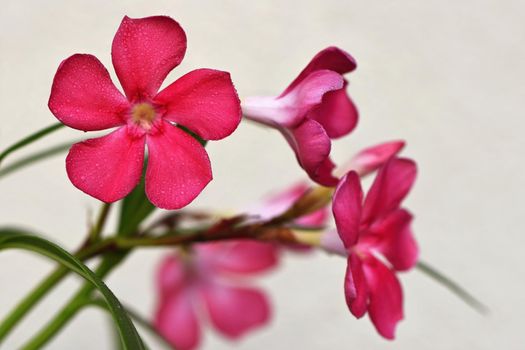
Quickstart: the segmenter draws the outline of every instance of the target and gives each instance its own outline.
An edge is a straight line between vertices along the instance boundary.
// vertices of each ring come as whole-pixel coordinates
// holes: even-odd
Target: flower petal
[[[242,108],[245,115],[248,118],[267,125],[275,127],[279,126],[294,127],[303,122],[305,117],[311,110],[322,102],[323,97],[327,92],[341,89],[344,85],[344,81],[341,75],[332,71],[326,70],[319,70],[312,73],[292,90],[284,96],[278,98],[268,97],[251,97],[246,99],[242,104]]]
[[[155,317],[155,326],[158,330],[169,342],[174,348],[182,350],[189,350],[196,349],[200,343],[201,333],[200,326],[197,317],[195,307],[192,302],[192,297],[189,291],[184,290],[173,294],[167,298],[161,301],[157,309]]]
[[[77,54],[68,58],[61,63],[55,75],[48,104],[51,111],[61,122],[70,127],[85,131],[101,130],[125,124],[124,118],[129,106],[127,99],[122,95],[112,82],[109,73],[99,60],[95,56],[84,54]]]
[[[331,142],[323,127],[317,122],[313,120],[307,119],[295,129],[280,129],[283,134],[290,145],[295,152],[299,163],[307,173],[312,180],[324,186],[335,186],[338,181],[332,174],[332,170],[336,167],[329,158],[331,147]]]
[[[142,172],[144,157],[144,138],[131,137],[127,127],[122,127],[101,138],[90,139],[73,145],[66,159],[66,168],[69,178],[74,185],[84,192],[102,201],[110,203],[123,198],[133,190],[139,182]]]
[[[368,313],[379,334],[388,339],[394,339],[395,331],[398,322],[403,319],[403,300],[402,289],[398,279],[394,273],[382,263],[371,255],[364,263],[364,270],[369,291],[370,297]]]
[[[147,135],[147,141],[149,158],[146,174],[146,193],[150,201],[159,208],[170,209],[178,209],[187,205],[196,198],[212,178],[211,167],[207,153],[200,143],[180,129],[163,121],[158,127],[157,132]]]
[[[358,239],[361,216],[363,193],[358,175],[353,170],[344,177],[340,181],[333,195],[332,208],[338,233],[346,248],[348,249],[355,245]]]
[[[383,254],[396,270],[402,271],[410,269],[417,263],[419,252],[418,246],[413,236],[411,228],[412,215],[407,211],[403,209],[399,209],[388,215],[384,219],[374,223],[370,229],[373,235],[377,237],[376,249]]]
[[[366,148],[362,150],[351,159],[349,167],[349,170],[355,170],[359,175],[364,176],[376,170],[392,157],[399,153],[405,147],[405,142],[401,140],[396,140],[383,143]]]
[[[416,178],[417,168],[415,162],[411,160],[403,158],[392,158],[380,169],[366,197],[363,210],[363,222],[367,224],[386,215],[399,207],[401,202],[409,192]]]
[[[161,298],[171,295],[180,289],[183,288],[187,279],[187,271],[183,262],[178,255],[170,254],[163,259],[157,271],[157,286]]]
[[[188,73],[177,80],[159,93],[155,98],[155,102],[163,105],[166,109],[165,118],[186,127],[206,140],[218,140],[230,135],[237,127],[240,122],[241,116],[240,102],[230,77],[230,73],[209,69],[199,69]]]
[[[330,138],[338,138],[348,134],[354,129],[358,121],[358,113],[357,109],[347,93],[345,86],[342,89],[328,92],[323,97],[322,103],[308,114],[308,117],[317,121],[324,127],[327,133]]]
[[[184,56],[186,48],[186,35],[178,23],[169,17],[161,16],[133,19],[125,16],[122,21],[113,40],[112,49],[112,61],[119,79],[129,100],[134,102],[147,97],[154,97],[168,73],[174,68],[179,65]]]
[[[209,267],[215,271],[221,273],[244,274],[252,274],[266,271],[276,266],[278,262],[278,251],[277,246],[273,244],[247,240],[241,240],[237,241],[232,241],[202,244],[196,247],[200,259],[204,259]]]
[[[347,266],[345,278],[345,299],[350,311],[356,318],[360,318],[366,313],[368,305],[368,289],[367,284],[360,259],[356,254],[349,254],[347,261]]]
[[[277,193],[272,194],[261,203],[249,209],[248,212],[253,215],[257,215],[261,220],[269,220],[278,216],[290,208],[309,188],[308,184],[305,182],[299,182]]]
[[[270,306],[265,294],[255,288],[238,287],[228,286],[217,283],[212,283],[202,289],[212,323],[220,333],[230,338],[237,338],[243,335],[247,332],[253,330],[262,326],[268,322],[270,318]]]
[[[320,70],[330,70],[342,74],[340,75],[353,71],[357,66],[357,65],[354,59],[350,54],[339,48],[332,46],[320,51],[301,72],[297,78],[291,83],[281,96],[288,94],[292,90],[313,72]]]

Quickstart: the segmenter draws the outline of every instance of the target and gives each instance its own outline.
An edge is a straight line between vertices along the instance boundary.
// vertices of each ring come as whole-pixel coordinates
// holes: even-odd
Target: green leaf
[[[17,142],[8,148],[0,154],[0,164],[4,158],[8,155],[21,148],[32,143],[45,136],[63,127],[65,125],[58,123],[45,128],[30,135]]]
[[[122,201],[118,229],[118,236],[128,236],[134,234],[144,219],[145,219],[157,208],[152,204],[150,203],[145,194],[145,187],[144,176],[136,188]]]
[[[20,159],[0,169],[0,178],[36,162],[43,160],[66,151],[70,148],[73,143],[78,141],[71,141],[69,142],[53,146]]]
[[[75,272],[94,285],[104,298],[116,324],[124,349],[139,350],[145,349],[138,333],[121,304],[115,296],[99,277],[94,273],[78,259],[57,245],[47,240],[16,229],[4,228],[0,230],[0,250],[11,248],[15,248],[32,251],[48,257],[60,263]]]

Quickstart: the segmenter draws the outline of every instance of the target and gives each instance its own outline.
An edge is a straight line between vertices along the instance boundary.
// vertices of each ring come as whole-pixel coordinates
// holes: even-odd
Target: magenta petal
[[[175,293],[161,301],[157,309],[155,320],[155,327],[174,348],[181,350],[189,350],[196,349],[200,343],[201,333],[200,326],[197,317],[195,307],[192,302],[192,297],[188,291],[185,290]]]
[[[403,209],[399,209],[388,215],[384,219],[374,223],[370,229],[373,235],[377,237],[376,249],[383,254],[396,270],[407,270],[411,268],[417,263],[419,252],[417,244],[413,236],[411,228],[412,215],[407,211]]]
[[[240,240],[238,241],[233,241],[203,244],[196,247],[200,259],[204,259],[212,270],[220,273],[243,274],[252,274],[269,270],[277,265],[278,261],[278,250],[276,245],[262,242],[247,240]]]
[[[178,209],[187,205],[196,198],[212,178],[210,161],[204,147],[192,137],[178,128],[163,121],[158,127],[157,131],[148,135],[147,140],[149,158],[146,174],[146,193],[150,201],[159,208],[170,209]]]
[[[104,202],[113,202],[123,198],[132,191],[135,186],[139,183],[142,172],[144,157],[144,138],[135,138],[130,136],[127,127],[121,127],[108,135],[74,144],[70,150],[66,160],[66,169],[70,180],[76,187],[88,194]]]
[[[163,259],[157,272],[157,288],[159,291],[161,299],[174,293],[180,289],[183,288],[187,279],[187,271],[183,261],[182,262],[178,255],[170,254]]]
[[[327,133],[330,138],[338,138],[348,134],[354,129],[358,121],[358,111],[354,104],[346,92],[346,88],[341,88],[343,89],[328,92],[323,97],[322,103],[308,114],[308,117],[317,121],[324,127]]]
[[[335,166],[329,158],[331,147],[331,142],[323,127],[318,122],[308,119],[296,128],[292,129],[281,129],[281,131],[294,151],[300,164],[312,180],[324,186],[336,186],[338,179],[331,175]]]
[[[256,215],[262,220],[269,220],[280,215],[290,208],[294,203],[298,199],[310,188],[306,182],[299,182],[277,193],[271,195],[258,205],[249,209],[249,214]]]
[[[270,317],[270,306],[265,294],[258,290],[253,288],[227,286],[216,283],[212,283],[202,289],[211,321],[218,331],[229,338],[237,338],[252,330],[261,327],[269,321]]]
[[[347,261],[347,266],[345,278],[345,283],[344,287],[345,291],[345,298],[350,311],[355,317],[360,318],[366,313],[368,305],[368,288],[361,262],[356,254],[349,254]]]
[[[245,100],[242,105],[244,114],[248,118],[273,127],[283,126],[288,127],[294,127],[300,124],[308,113],[322,102],[323,97],[327,92],[342,89],[344,81],[340,74],[328,70],[314,71],[292,90],[288,93],[277,98],[269,97],[252,97]]]
[[[351,159],[349,169],[354,170],[362,176],[364,176],[376,170],[392,157],[399,153],[405,146],[405,141],[398,140],[400,141],[391,141],[372,146],[362,150]]]
[[[364,270],[369,290],[369,303],[368,312],[371,319],[378,332],[384,337],[388,339],[394,339],[396,326],[399,321],[403,319],[403,298],[401,285],[395,274],[381,262],[375,258],[370,256],[366,261],[364,265]]]
[[[186,127],[206,140],[218,140],[230,135],[237,127],[240,122],[241,116],[240,102],[230,77],[230,73],[209,69],[198,69],[184,75],[159,93],[155,98],[155,102],[162,105],[166,108],[165,118]]]
[[[362,202],[363,194],[359,178],[356,172],[351,171],[346,176],[342,178],[337,187],[333,196],[332,208],[338,233],[346,248],[348,249],[355,245],[358,239],[361,216]]]
[[[133,101],[146,97],[153,97],[156,93],[167,75],[173,68],[179,65],[184,56],[186,48],[186,35],[178,23],[169,17],[161,16],[133,19],[126,16],[122,21],[113,40],[112,49],[112,60],[118,77],[128,98]]]
[[[366,197],[363,210],[363,222],[368,223],[387,214],[396,209],[399,208],[400,204],[409,192],[416,178],[417,168],[415,162],[409,159],[401,158],[392,158],[380,169]]]
[[[320,51],[303,70],[299,75],[288,87],[281,96],[286,95],[306,78],[310,73],[320,70],[330,70],[340,74],[344,74],[352,71],[357,67],[355,60],[350,54],[339,48],[332,46]]]
[[[51,111],[61,122],[70,127],[86,131],[101,130],[125,124],[124,118],[129,106],[127,99],[122,95],[114,85],[107,70],[97,58],[91,55],[83,54],[76,54],[63,61],[59,67],[55,75],[48,104]]]

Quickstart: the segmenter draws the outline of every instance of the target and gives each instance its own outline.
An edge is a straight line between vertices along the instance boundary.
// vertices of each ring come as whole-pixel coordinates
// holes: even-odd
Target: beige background
[[[333,43],[350,51],[358,60],[359,68],[351,77],[351,92],[361,109],[361,122],[355,134],[334,144],[335,159],[343,161],[362,146],[388,139],[405,138],[410,146],[404,153],[416,159],[421,167],[417,186],[407,204],[416,214],[415,230],[425,259],[455,278],[490,306],[493,314],[483,319],[443,288],[416,271],[402,277],[406,295],[406,319],[399,327],[397,340],[392,343],[379,339],[368,320],[356,321],[347,312],[342,291],[344,260],[320,254],[312,258],[287,257],[279,271],[261,281],[272,294],[276,314],[270,327],[253,334],[234,347],[240,349],[522,349],[525,344],[523,313],[525,309],[523,206],[524,92],[525,29],[523,23],[524,2],[517,0],[340,1],[335,0],[309,1],[38,1],[1,0],[0,19],[0,150],[30,132],[55,122],[46,105],[52,78],[60,61],[75,52],[93,53],[110,69],[110,43],[123,14],[139,17],[155,14],[169,14],[182,24],[189,38],[185,62],[169,77],[167,82],[193,68],[212,67],[230,71],[241,95],[279,93],[317,51]],[[209,145],[215,180],[192,206],[242,208],[273,188],[285,186],[304,175],[279,134],[244,123],[230,139]],[[61,156],[0,180],[0,224],[20,224],[41,231],[72,250],[82,240],[87,216],[98,204],[68,183]],[[154,305],[152,274],[161,252],[153,250],[134,254],[122,269],[112,275],[108,283],[120,298],[148,314]],[[52,267],[51,263],[28,254],[8,251],[0,253],[0,317]],[[52,349],[109,349],[107,322],[95,309],[84,312],[48,348]],[[16,349],[71,293],[77,283],[73,278],[51,295],[11,337],[3,348]],[[32,149],[81,136],[79,132],[64,130],[35,145]],[[204,344],[207,349],[230,349],[233,345],[208,332]]]

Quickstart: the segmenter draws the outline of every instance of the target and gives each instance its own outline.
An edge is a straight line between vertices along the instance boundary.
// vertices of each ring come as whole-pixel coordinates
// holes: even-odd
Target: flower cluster
[[[368,313],[378,332],[385,338],[394,338],[395,327],[403,317],[403,292],[395,273],[413,268],[418,258],[418,249],[411,231],[412,215],[400,205],[413,185],[416,175],[416,164],[411,160],[397,156],[404,146],[404,141],[391,141],[365,149],[352,158],[347,165],[338,167],[330,157],[332,140],[348,135],[358,124],[358,111],[347,92],[348,81],[342,76],[357,69],[355,59],[340,48],[329,47],[319,52],[282,93],[276,96],[248,97],[241,104],[228,73],[210,69],[197,69],[183,76],[159,92],[160,87],[167,74],[182,61],[186,48],[186,36],[179,24],[169,17],[152,17],[137,19],[125,17],[117,31],[112,46],[112,62],[125,95],[114,86],[106,69],[93,55],[76,54],[62,62],[55,76],[48,107],[62,123],[78,130],[91,131],[115,128],[109,135],[74,144],[67,157],[66,169],[72,183],[86,193],[105,202],[114,202],[127,196],[140,182],[145,165],[145,193],[154,206],[169,209],[178,209],[190,204],[212,179],[210,161],[201,141],[223,139],[235,130],[241,119],[241,110],[245,117],[266,127],[274,128],[283,135],[309,178],[332,194],[332,209],[336,230],[325,229],[330,208],[326,205],[306,213],[285,224],[293,233],[297,227],[311,229],[310,239],[292,242],[284,247],[315,246],[347,257],[347,271],[344,280],[344,293],[350,313],[359,318]],[[267,297],[240,278],[266,271],[277,264],[281,250],[276,242],[264,243],[248,240],[231,240],[226,242],[198,243],[184,247],[168,256],[161,265],[157,280],[159,299],[156,315],[156,326],[167,340],[179,349],[192,349],[200,343],[201,323],[207,320],[222,334],[230,338],[236,338],[266,323],[271,313]],[[302,182],[245,212],[257,222],[268,222],[283,215],[311,190],[310,184]],[[363,196],[361,178],[374,172],[378,172],[367,194]]]

